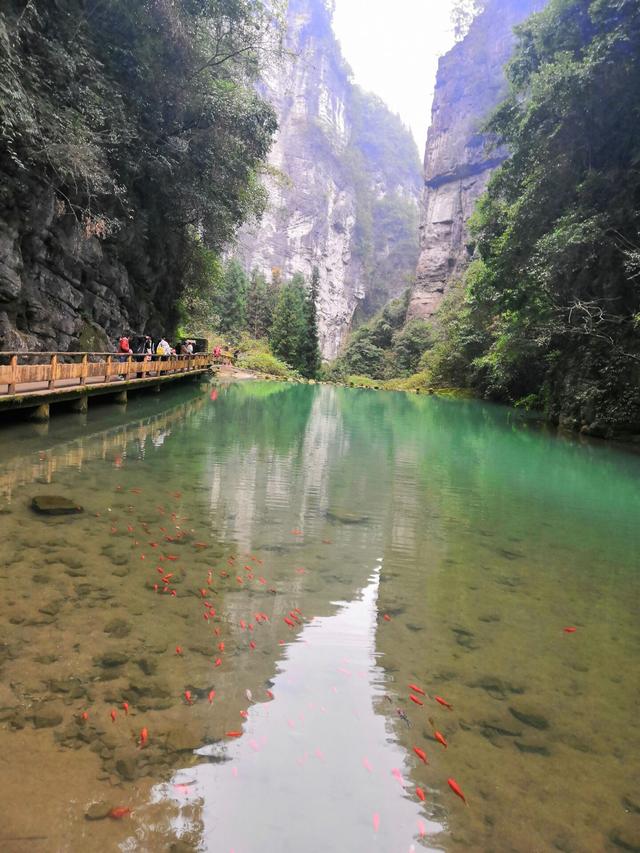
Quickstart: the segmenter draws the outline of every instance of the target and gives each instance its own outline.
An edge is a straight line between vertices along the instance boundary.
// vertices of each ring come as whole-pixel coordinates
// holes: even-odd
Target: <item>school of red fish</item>
[[[129,523],[124,528],[112,521],[110,531],[112,535],[123,534],[133,539],[134,546],[141,547],[139,559],[148,562],[150,585],[154,593],[170,600],[178,594],[172,582],[179,570],[178,556],[167,552],[171,545],[187,536],[192,537],[194,530],[184,531],[178,523],[186,518],[158,506],[159,515],[167,516],[166,523],[158,527],[159,537],[149,523],[142,522],[138,531]],[[212,665],[215,669],[224,663],[225,641],[219,638],[227,620],[217,609],[213,600],[229,581],[243,587],[255,583],[276,595],[277,591],[262,574],[263,560],[254,554],[245,554],[243,559],[237,554],[226,557],[226,568],[207,568],[205,579],[193,589],[194,600],[199,602],[203,620],[212,631]],[[429,694],[424,688],[415,683],[409,683],[407,695],[419,714],[428,705],[438,706],[451,714],[455,707],[442,696]],[[266,613],[257,611],[238,622],[238,626],[247,636],[246,651],[251,654],[258,646],[259,627],[271,620]],[[305,625],[305,616],[298,607],[294,607],[281,620],[289,634]],[[433,742],[448,750],[449,744],[444,734],[437,729],[433,717],[427,717],[433,733]],[[445,780],[451,792],[468,807],[467,797],[456,779],[450,777]],[[153,733],[144,725],[137,736],[137,746],[141,750],[148,746]],[[109,817],[118,820],[131,814],[130,807],[122,806],[111,810]],[[421,746],[413,745],[413,752],[422,765],[429,766],[426,750]],[[426,788],[415,785],[415,796],[421,804],[427,801]],[[183,694],[184,706],[192,706],[197,700],[189,689],[185,689]],[[244,733],[242,729],[225,731],[225,736],[230,739],[241,738]],[[89,720],[91,709],[78,711],[78,720],[84,724]],[[390,626],[384,630],[393,630],[393,618],[385,612],[380,621]],[[373,812],[373,829],[377,833],[381,822],[379,812]],[[109,714],[112,723],[117,726],[119,710],[111,707]],[[397,714],[411,727],[411,722],[406,712],[398,707]],[[204,555],[208,542],[194,542],[196,549]],[[125,716],[129,716],[130,704],[125,700],[119,709]],[[208,703],[213,706],[217,691],[209,690],[207,697]],[[276,698],[271,690],[265,689],[263,698],[270,701]],[[247,688],[245,693],[249,706],[254,701],[253,692]],[[578,628],[572,626],[563,628],[564,634],[575,634]],[[175,654],[182,657],[185,653],[182,645],[175,645]],[[297,528],[290,531],[290,536],[303,537],[303,531]],[[420,836],[424,837],[427,829],[419,822]],[[248,720],[248,711],[240,711],[241,719]],[[183,495],[176,491],[171,497],[178,501]],[[306,570],[299,566],[294,572],[302,575]],[[128,490],[138,496],[142,490],[137,488]],[[372,772],[367,758],[363,762],[366,769]],[[332,540],[322,539],[323,544],[330,545]],[[285,639],[278,639],[281,646],[286,644]],[[403,781],[399,770],[394,772]],[[175,568],[169,572],[167,563]],[[169,533],[169,524],[173,529],[174,533]],[[136,536],[146,539],[144,544]]]

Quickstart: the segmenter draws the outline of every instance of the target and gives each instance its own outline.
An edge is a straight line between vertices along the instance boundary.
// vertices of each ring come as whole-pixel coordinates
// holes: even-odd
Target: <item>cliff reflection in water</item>
[[[4,554],[0,608],[0,742],[5,834],[15,838],[33,835],[31,803],[41,803],[40,825],[50,849],[166,849],[176,838],[189,849],[282,850],[409,849],[412,844],[453,851],[470,848],[528,850],[532,835],[548,850],[558,843],[581,850],[629,828],[621,803],[634,797],[631,757],[640,737],[633,702],[634,660],[638,647],[636,556],[640,548],[639,460],[616,451],[552,439],[495,406],[324,387],[249,383],[179,392],[141,401],[122,412],[94,409],[87,421],[56,419],[46,436],[11,427],[0,435]],[[77,518],[44,520],[31,514],[29,500],[40,492],[72,495],[87,511]],[[91,802],[133,809],[126,821],[84,820]],[[36,753],[39,767],[18,789],[11,781]],[[468,810],[447,788],[453,776],[473,805]],[[424,706],[409,702],[410,683],[425,691]],[[571,826],[567,826],[566,774],[572,775]],[[450,744],[446,750],[434,740],[430,719]],[[416,760],[415,745],[427,751],[429,766]],[[138,749],[141,727],[149,729],[148,745]],[[434,702],[435,694],[453,704],[453,712]]]

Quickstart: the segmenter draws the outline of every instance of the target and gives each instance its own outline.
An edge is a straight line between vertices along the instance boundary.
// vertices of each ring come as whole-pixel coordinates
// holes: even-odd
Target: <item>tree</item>
[[[217,312],[219,316],[219,330],[223,333],[237,334],[246,326],[246,295],[248,283],[247,278],[238,262],[232,259],[226,266],[222,284],[218,295],[217,306]]]
[[[476,208],[471,225],[481,260],[472,265],[466,277],[466,297],[457,322],[451,325],[457,339],[465,342],[469,383],[482,394],[511,401],[535,397],[551,416],[573,418],[577,424],[640,422],[640,344],[636,320],[640,307],[640,290],[633,272],[633,254],[640,230],[640,172],[638,168],[638,119],[640,109],[640,14],[637,0],[552,0],[545,9],[518,27],[518,46],[508,69],[510,93],[486,127],[512,154],[493,175],[487,192]]]
[[[304,280],[301,275],[297,275],[289,282],[284,284],[279,291],[278,299],[274,314],[270,337],[270,342],[274,353],[292,367],[298,370],[305,368],[304,348],[307,326],[307,319],[305,311],[305,305],[306,297]]]
[[[246,304],[246,313],[247,329],[254,338],[263,338],[268,336],[272,323],[275,304],[274,299],[274,290],[267,284],[266,277],[256,269],[252,273]]]
[[[313,267],[310,286],[306,294],[304,303],[306,326],[303,347],[301,373],[308,378],[316,378],[321,366],[321,357],[319,347],[319,340],[317,320],[317,304],[319,292],[320,277],[318,267]]]

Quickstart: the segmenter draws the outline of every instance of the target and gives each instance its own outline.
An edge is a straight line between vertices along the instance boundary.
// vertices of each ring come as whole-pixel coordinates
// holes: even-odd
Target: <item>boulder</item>
[[[83,512],[83,508],[73,501],[65,497],[53,495],[41,495],[33,497],[31,504],[31,508],[37,513],[51,516],[77,514]]]

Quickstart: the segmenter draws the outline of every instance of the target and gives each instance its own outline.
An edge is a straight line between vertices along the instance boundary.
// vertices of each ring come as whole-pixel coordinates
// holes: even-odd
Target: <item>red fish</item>
[[[295,623],[290,619],[286,617],[285,617],[283,621],[289,626],[293,628],[294,626],[295,628]]]
[[[444,707],[445,707],[452,712],[453,708],[454,707],[441,697],[437,696],[434,696],[436,702],[437,702]]]
[[[380,823],[380,817],[378,813],[374,813],[373,816],[373,826],[374,832],[378,832],[379,827]]]
[[[203,588],[204,589],[200,589],[201,596],[202,598],[206,598],[207,594],[207,590]]]
[[[391,617],[387,614],[384,614],[383,619],[388,622],[391,621]]]
[[[425,802],[425,795],[424,791],[420,787],[416,787],[416,793],[420,801]]]
[[[216,389],[213,389],[210,394],[210,399],[212,402],[216,402],[218,398],[218,393]]]
[[[259,583],[263,585],[265,585],[267,581],[266,580],[265,578],[260,576],[258,579]]]
[[[215,690],[211,690],[208,695],[208,698],[209,704],[212,704],[215,697]]]
[[[240,714],[244,719],[248,719],[248,713],[246,710],[242,710],[241,709]]]
[[[128,715],[129,711],[129,705],[126,701],[122,703],[122,708],[124,709],[125,713],[125,715]]]
[[[112,809],[109,813],[109,817],[113,819],[121,819],[130,814],[132,810],[127,807],[117,807]]]
[[[177,597],[177,593],[175,589],[172,589],[170,594],[174,597]]]
[[[223,652],[225,648],[225,644],[224,642],[220,642],[218,645],[218,647],[219,651]]]
[[[457,783],[452,777],[447,780],[449,786],[454,793],[461,799],[462,799],[465,804],[467,804],[466,799],[462,791]]]
[[[141,729],[140,735],[139,744],[141,748],[145,746],[147,744],[148,740],[148,729],[145,727]]]
[[[421,748],[415,747],[414,746],[413,750],[418,757],[424,764],[428,764],[428,762],[426,754]]]
[[[271,690],[266,689],[266,694],[270,700],[274,699],[274,695]]]
[[[256,644],[254,641],[250,641],[250,648],[253,650],[255,650],[256,646]]]
[[[245,630],[246,628],[246,623],[244,620],[240,620],[240,622],[239,624],[242,630]]]
[[[243,734],[242,733],[241,731],[229,731],[225,733],[227,737],[232,737],[234,738],[239,737]]]
[[[414,691],[414,692],[423,696],[427,696],[426,695],[425,691],[421,689],[421,688],[414,684],[410,684],[409,686],[410,690]]]
[[[221,658],[219,658],[215,660],[214,666],[217,667],[221,666],[222,662]]]
[[[191,705],[192,704],[192,695],[190,691],[189,690],[185,690],[184,695],[186,702]]]
[[[183,654],[183,650],[182,647],[178,646],[176,646],[176,650],[175,648],[176,654],[181,655]]]
[[[419,699],[416,697],[412,695],[409,696],[410,700],[412,701],[416,704],[420,706],[423,706],[424,703]]]
[[[434,736],[436,740],[446,748],[448,748],[448,744],[446,738],[438,731],[434,731]]]
[[[84,722],[88,721],[89,717],[88,712],[84,711],[86,712],[82,712],[81,716],[81,720]]]
[[[569,634],[574,633],[578,630],[577,629],[576,627],[566,627],[563,629],[564,633],[565,633]]]
[[[115,723],[117,717],[117,713],[115,709],[112,709],[110,713],[110,716],[113,723]]]

